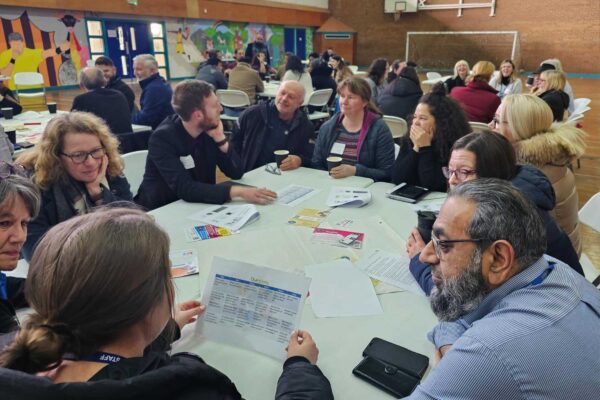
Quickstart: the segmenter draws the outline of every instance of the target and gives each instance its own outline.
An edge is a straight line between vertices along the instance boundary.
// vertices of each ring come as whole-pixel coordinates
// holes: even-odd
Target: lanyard
[[[530,282],[524,286],[522,287],[525,288],[538,285],[544,281],[545,279],[555,267],[555,263],[553,262],[549,262],[549,266],[539,275]]]
[[[4,273],[0,273],[0,300],[8,300],[7,289],[7,278],[5,274]]]

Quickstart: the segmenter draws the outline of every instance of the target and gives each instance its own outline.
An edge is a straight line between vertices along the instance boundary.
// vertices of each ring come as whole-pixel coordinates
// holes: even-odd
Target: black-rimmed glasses
[[[80,164],[85,162],[90,155],[94,159],[98,160],[103,158],[107,151],[102,147],[93,150],[89,152],[75,152],[70,154],[62,153],[60,154],[69,158],[76,164]]]
[[[447,253],[451,249],[451,245],[455,243],[467,243],[472,242],[470,243],[492,242],[488,239],[464,239],[444,240],[440,240],[432,230],[431,238],[433,245],[435,253],[438,259],[442,260],[442,254]]]

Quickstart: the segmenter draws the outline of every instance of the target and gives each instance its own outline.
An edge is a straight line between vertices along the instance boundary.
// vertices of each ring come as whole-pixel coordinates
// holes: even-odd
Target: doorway
[[[306,59],[306,28],[290,28],[286,27],[284,30],[284,47],[286,52],[291,52],[295,54],[302,60]]]
[[[124,78],[133,78],[133,58],[140,54],[152,54],[152,45],[150,39],[150,31],[149,27],[150,23],[141,21],[104,20],[108,55],[114,62],[119,75]]]

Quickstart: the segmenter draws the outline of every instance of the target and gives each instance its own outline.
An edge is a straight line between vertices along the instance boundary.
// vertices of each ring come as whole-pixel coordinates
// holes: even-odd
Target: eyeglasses
[[[276,175],[281,175],[281,170],[275,165],[277,164],[266,164],[265,167],[265,171],[267,171],[269,173]]]
[[[5,179],[12,175],[18,175],[22,177],[28,177],[28,174],[24,167],[18,164],[13,164],[1,161],[0,162],[0,179]]]
[[[461,182],[465,181],[469,176],[477,174],[476,173],[476,172],[477,171],[464,168],[458,169],[453,169],[446,167],[442,167],[442,172],[446,179],[450,179],[452,175],[456,176],[456,178]]]
[[[438,259],[443,259],[442,255],[447,253],[452,249],[452,244],[457,243],[467,243],[469,242],[474,243],[487,242],[491,240],[487,239],[465,239],[445,240],[441,240],[432,232],[431,237],[435,253]]]
[[[61,155],[68,157],[72,160],[73,163],[78,164],[84,163],[90,155],[94,159],[98,160],[103,158],[106,154],[106,150],[102,147],[101,147],[88,152],[76,152],[71,154],[61,153]]]

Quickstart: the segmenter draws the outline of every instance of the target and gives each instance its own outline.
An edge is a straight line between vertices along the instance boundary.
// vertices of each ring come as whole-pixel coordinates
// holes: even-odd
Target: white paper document
[[[298,205],[305,200],[311,197],[318,192],[316,189],[304,186],[292,184],[278,191],[277,192],[277,198],[276,203],[285,205],[294,206]]]
[[[344,206],[345,207],[361,207],[370,202],[371,200],[371,192],[367,189],[363,188],[343,187],[332,187],[327,202],[327,206],[332,207]]]
[[[259,218],[259,213],[255,206],[251,204],[244,205],[218,205],[209,207],[199,212],[193,214],[189,216],[190,219],[202,222],[208,224],[229,229],[233,231],[238,231],[243,227],[255,221]]]
[[[203,292],[202,303],[206,305],[206,310],[196,326],[197,331],[209,339],[262,353],[278,359],[286,358],[286,349],[292,330],[298,329],[305,299],[311,280],[304,276],[246,263],[214,257],[211,270]]]
[[[354,267],[350,260],[341,259],[331,262],[304,267],[306,275],[312,279],[310,287],[310,301],[314,312],[317,317],[338,317],[375,315],[384,313],[382,309],[370,279],[366,274]]]
[[[420,295],[424,295],[424,293],[410,272],[409,267],[410,260],[405,256],[401,256],[380,250],[375,250],[368,253],[357,261],[356,267],[377,280],[396,286],[400,288]]]

